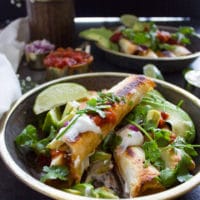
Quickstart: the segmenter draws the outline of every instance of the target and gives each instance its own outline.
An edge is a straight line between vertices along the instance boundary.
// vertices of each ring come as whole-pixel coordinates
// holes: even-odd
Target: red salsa
[[[52,52],[47,56],[45,57],[44,61],[44,65],[47,67],[51,67],[62,68],[60,69],[67,67],[73,67],[84,64],[88,64],[92,62],[93,58],[91,55],[83,51],[75,50],[71,48],[65,48],[67,49],[62,48],[58,48],[58,49]]]

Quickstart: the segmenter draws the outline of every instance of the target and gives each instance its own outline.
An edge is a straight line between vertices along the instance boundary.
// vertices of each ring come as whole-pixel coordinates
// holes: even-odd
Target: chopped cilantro
[[[38,141],[38,137],[37,130],[35,127],[36,126],[31,125],[27,125],[22,132],[22,133],[17,136],[15,140],[16,144],[19,149],[26,150],[24,149],[28,150],[32,149],[32,148],[37,141]]]
[[[160,172],[158,179],[161,183],[163,185],[166,187],[170,187],[174,185],[179,182],[181,183],[186,181],[192,177],[192,176],[189,171],[189,169],[192,163],[192,160],[190,156],[182,150],[181,155],[181,159],[177,166],[173,169],[166,168]]]
[[[188,155],[192,156],[196,156],[198,155],[195,149],[194,149],[195,147],[200,148],[200,145],[196,144],[190,144],[186,143],[185,139],[181,137],[177,137],[172,144],[171,144],[166,148],[171,148],[176,149],[176,148],[184,150]]]
[[[52,126],[51,128],[50,135],[46,138],[40,140],[38,137],[38,135],[36,127],[32,125],[29,125],[25,127],[25,128],[22,132],[22,133],[17,136],[15,140],[17,147],[20,151],[22,154],[26,154],[29,151],[33,151],[37,154],[41,154],[41,153],[45,154],[48,153],[48,149],[46,147],[47,144],[55,137],[56,131]]]
[[[44,166],[43,169],[44,174],[41,178],[40,180],[43,182],[46,182],[48,180],[58,180],[56,179],[60,180],[65,181],[67,180],[68,170],[66,166],[55,166],[47,167],[49,166]]]
[[[167,187],[167,188],[172,186],[177,183],[176,174],[176,170],[167,168],[161,171],[159,176],[158,179],[163,186]]]
[[[103,110],[111,108],[111,105],[117,102],[118,104],[120,101],[124,101],[124,98],[119,97],[115,95],[112,93],[105,93],[99,92],[97,98],[93,98],[88,101],[87,104],[86,108],[82,110],[79,110],[78,113],[82,113],[97,114],[102,118],[105,118],[106,116],[105,111]]]
[[[159,147],[163,147],[168,145],[170,141],[171,132],[169,130],[165,129],[160,129],[156,128],[158,129],[151,129],[151,131],[152,131],[154,135],[154,139],[157,143]]]
[[[192,35],[195,31],[193,27],[183,26],[182,26],[178,28],[178,32],[179,32],[185,35]]]
[[[157,161],[161,156],[160,150],[157,144],[154,140],[146,142],[145,142],[142,147],[145,153],[145,155],[146,159],[150,160],[151,163],[153,163]]]

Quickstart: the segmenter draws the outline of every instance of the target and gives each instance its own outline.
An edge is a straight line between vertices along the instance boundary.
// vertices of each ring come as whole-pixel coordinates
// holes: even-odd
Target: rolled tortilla
[[[165,189],[157,180],[156,177],[159,176],[159,172],[155,167],[151,165],[145,166],[145,154],[142,148],[137,146],[130,146],[132,147],[128,147],[125,151],[122,151],[122,149],[118,148],[115,150],[114,157],[117,167],[121,176],[125,183],[125,187],[124,189],[125,193],[131,197],[134,197],[153,193],[161,191]]]
[[[151,193],[154,193],[163,190],[164,188],[159,182],[156,178],[160,173],[155,167],[149,164],[146,167],[145,160],[145,152],[141,147],[143,144],[145,139],[143,134],[136,128],[131,125],[126,125],[126,126],[118,130],[115,134],[121,137],[121,142],[116,148],[113,153],[115,162],[120,176],[125,183],[124,192],[131,197],[134,197]]]
[[[92,116],[85,114],[77,119],[70,128],[71,130],[65,133],[62,137],[58,139],[54,139],[48,146],[51,150],[63,152],[61,158],[58,163],[61,164],[67,164],[69,168],[71,184],[80,182],[83,172],[87,168],[88,164],[88,159],[90,155],[94,152],[96,148],[102,141],[121,121],[141,100],[144,95],[155,86],[155,83],[151,80],[141,75],[131,75],[120,82],[109,90],[106,92],[112,93],[116,96],[123,97],[123,101],[117,102],[111,105],[111,107],[109,110],[105,110],[106,116],[104,119],[99,116],[100,115]],[[52,158],[56,160],[56,157]]]

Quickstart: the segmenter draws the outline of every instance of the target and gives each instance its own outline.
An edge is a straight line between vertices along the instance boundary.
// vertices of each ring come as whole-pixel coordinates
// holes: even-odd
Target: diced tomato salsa
[[[54,67],[58,68],[71,67],[83,64],[87,64],[91,62],[93,59],[93,57],[89,54],[83,51],[73,50],[75,49],[69,48],[65,48],[67,49],[62,48],[58,48],[58,49],[52,52],[47,56],[45,57],[44,61],[44,65],[47,67]]]

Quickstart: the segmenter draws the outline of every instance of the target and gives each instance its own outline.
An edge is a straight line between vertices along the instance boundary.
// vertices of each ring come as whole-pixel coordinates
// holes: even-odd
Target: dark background
[[[76,14],[77,17],[96,16],[119,16],[126,13],[134,14],[138,16],[179,16],[196,18],[200,18],[200,0],[74,0],[75,4]],[[6,20],[12,20],[18,17],[26,16],[25,2],[20,9],[15,6],[10,4],[10,0],[0,0],[0,22],[4,22]]]

